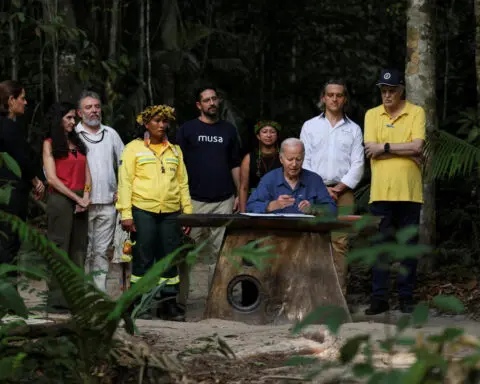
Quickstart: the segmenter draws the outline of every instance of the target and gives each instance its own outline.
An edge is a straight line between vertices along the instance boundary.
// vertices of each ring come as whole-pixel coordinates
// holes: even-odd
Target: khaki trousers
[[[197,246],[205,242],[205,244],[198,254],[197,262],[209,265],[209,275],[208,288],[210,290],[211,282],[217,261],[219,252],[222,246],[225,232],[225,227],[197,227],[191,229],[190,236],[194,241]],[[193,213],[198,214],[232,214],[234,202],[234,196],[230,198],[220,202],[209,203],[192,200]],[[191,266],[183,265],[179,265],[180,281],[180,290],[178,298],[178,303],[185,306],[187,302],[190,286],[190,278]]]
[[[331,237],[332,242],[334,263],[342,291],[343,294],[346,295],[347,275],[348,267],[346,261],[346,257],[349,247],[348,233],[332,232]],[[337,203],[337,207],[353,207],[354,203],[354,195],[352,190],[347,190],[339,196]]]

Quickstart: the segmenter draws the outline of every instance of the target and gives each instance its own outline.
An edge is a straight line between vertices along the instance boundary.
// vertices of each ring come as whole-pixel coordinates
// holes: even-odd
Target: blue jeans
[[[390,242],[395,240],[395,232],[403,228],[414,225],[419,225],[421,207],[420,203],[396,201],[377,201],[370,204],[370,212],[375,216],[382,216],[379,226],[380,233],[383,234],[383,239],[379,242]],[[384,264],[380,265],[385,256],[381,256],[377,264],[372,267],[372,299],[388,301],[388,293],[390,281],[390,271]],[[412,298],[416,280],[416,271],[418,260],[415,258],[409,258],[401,261],[401,266],[408,272],[405,274],[397,273],[397,287],[400,298]],[[409,240],[408,244],[415,244],[419,241],[417,236]]]

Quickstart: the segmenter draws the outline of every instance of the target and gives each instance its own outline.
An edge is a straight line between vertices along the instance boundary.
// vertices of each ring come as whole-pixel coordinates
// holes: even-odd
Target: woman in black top
[[[281,127],[276,121],[260,121],[255,125],[254,129],[258,142],[258,148],[245,156],[241,164],[240,173],[240,194],[239,198],[240,204],[240,212],[246,212],[246,204],[250,193],[257,187],[260,180],[265,174],[274,169],[281,167],[278,150],[278,138]]]
[[[33,184],[35,197],[41,200],[45,190],[43,183],[35,175],[36,165],[30,155],[31,151],[21,129],[15,122],[16,117],[24,114],[25,107],[27,103],[23,87],[17,81],[9,80],[0,83],[0,153],[5,153],[15,160],[21,171],[20,177],[10,170],[3,160],[0,166],[0,188],[12,187],[10,201],[0,201],[0,210],[16,216],[23,220],[26,220],[29,194]],[[18,236],[9,223],[0,221],[0,240],[0,263],[12,263],[20,246],[20,242]]]

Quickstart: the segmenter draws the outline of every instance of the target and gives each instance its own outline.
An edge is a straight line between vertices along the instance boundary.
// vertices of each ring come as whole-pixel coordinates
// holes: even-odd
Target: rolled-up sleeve
[[[358,184],[362,178],[364,170],[364,150],[362,133],[359,126],[356,127],[350,161],[350,168],[348,172],[342,177],[341,182],[348,186],[349,188],[354,189]]]
[[[253,192],[250,196],[247,202],[247,212],[254,213],[266,213],[268,204],[274,199],[268,188],[267,183],[264,176],[261,180],[257,188]]]

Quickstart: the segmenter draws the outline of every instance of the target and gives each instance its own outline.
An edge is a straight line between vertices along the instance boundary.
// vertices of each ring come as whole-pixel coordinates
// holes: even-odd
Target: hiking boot
[[[177,304],[175,300],[167,300],[160,305],[157,310],[157,317],[165,320],[174,321],[185,322],[185,311],[182,307]]]
[[[413,312],[415,305],[414,301],[412,297],[404,297],[399,299],[399,310],[403,313],[404,313],[408,314]]]
[[[383,313],[389,310],[389,306],[388,301],[377,299],[373,299],[372,298],[371,303],[369,308],[365,310],[365,315],[375,315]]]

